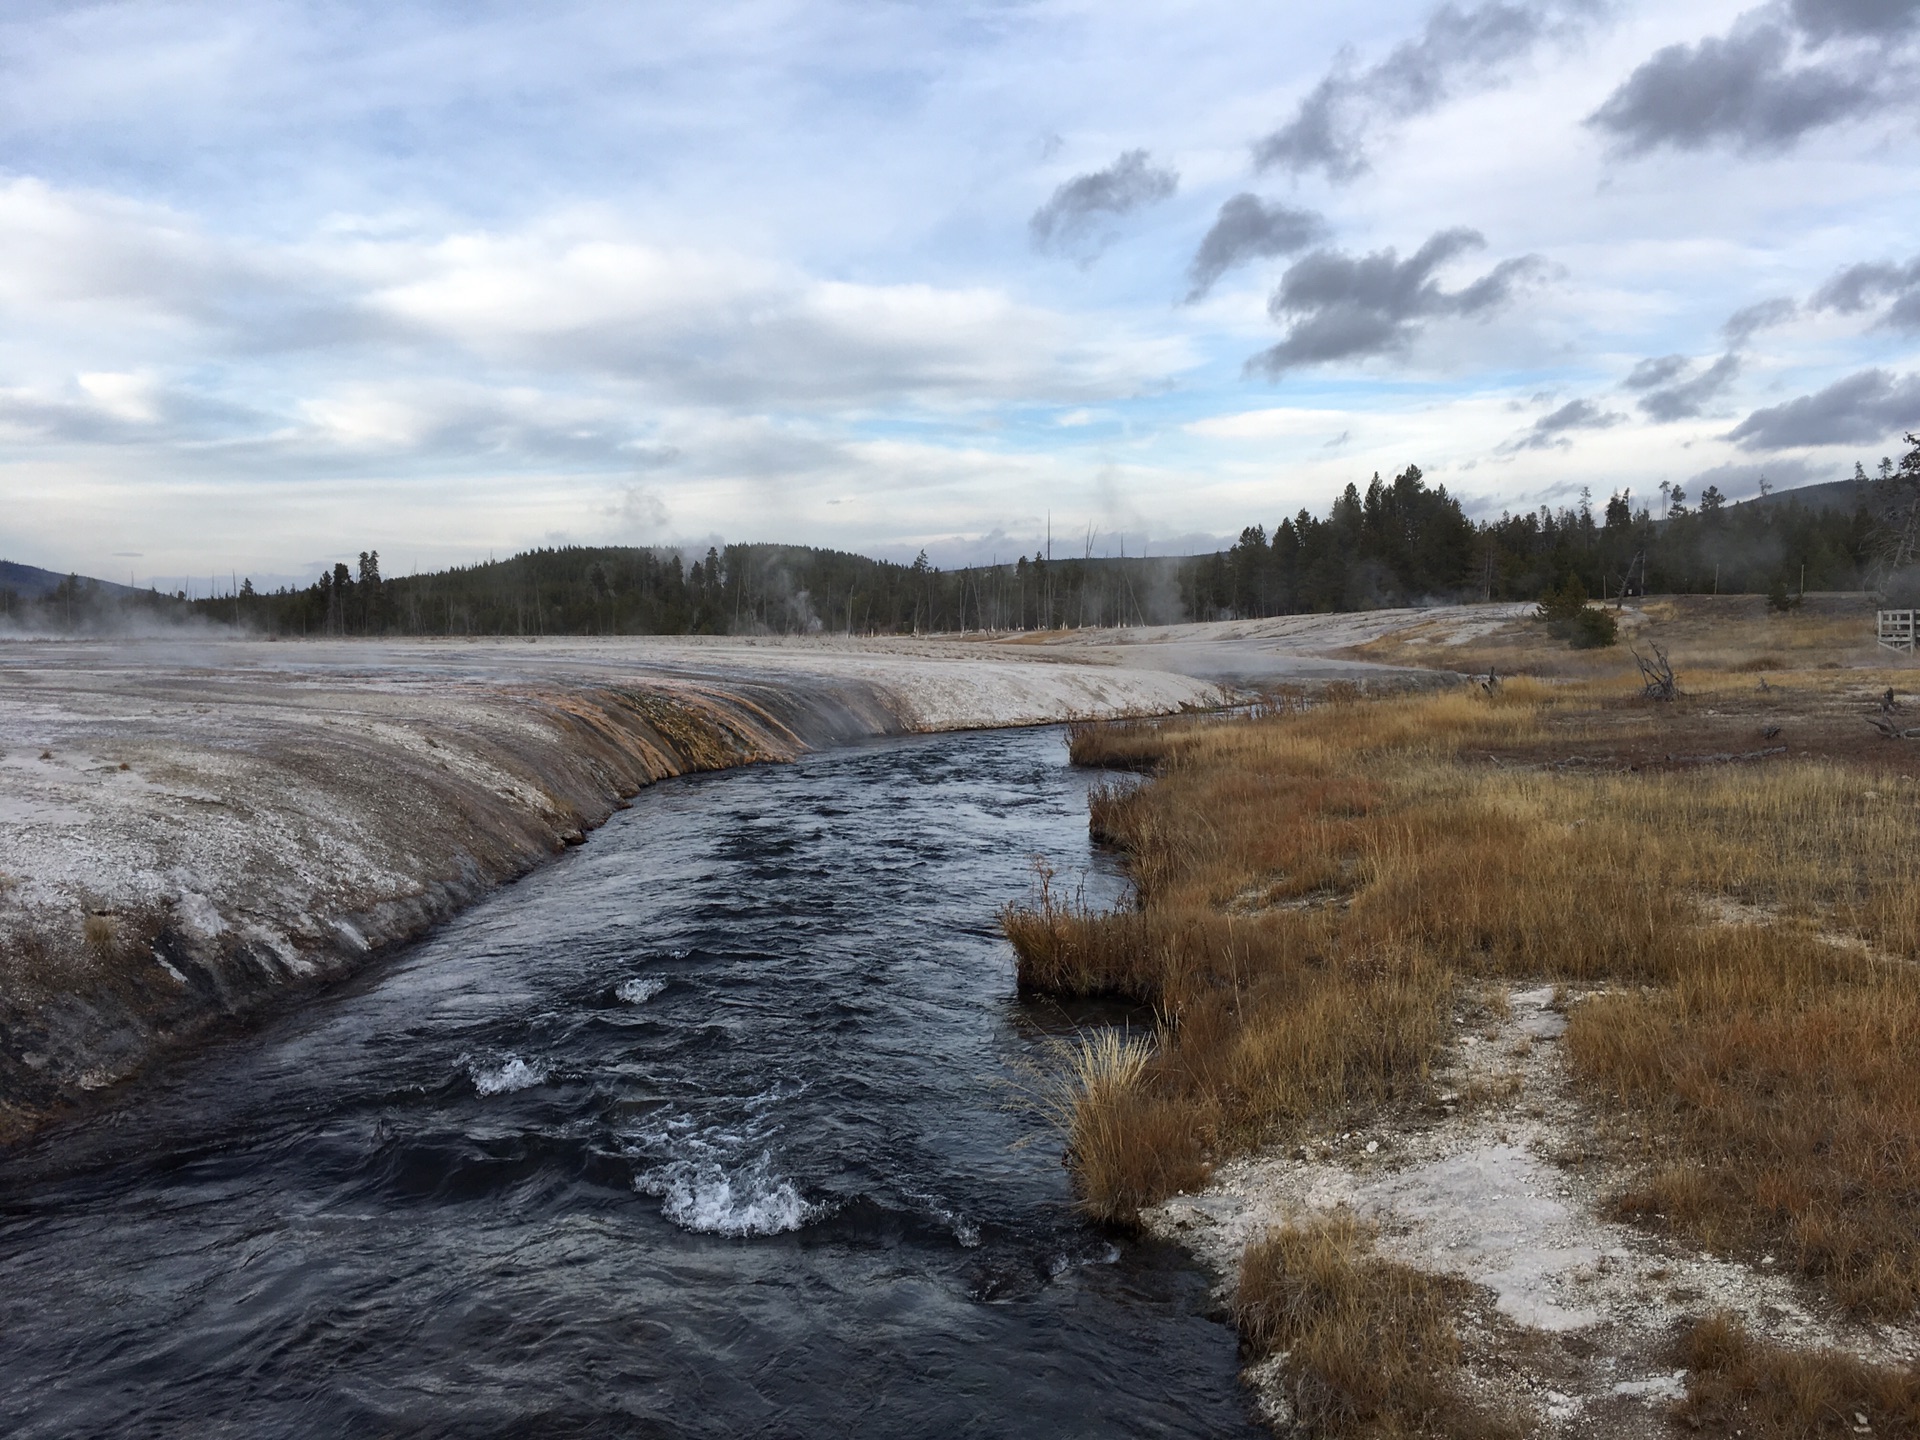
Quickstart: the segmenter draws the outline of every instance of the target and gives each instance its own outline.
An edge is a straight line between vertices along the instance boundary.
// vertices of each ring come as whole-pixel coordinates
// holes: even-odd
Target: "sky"
[[[0,557],[143,584],[300,581],[370,548],[393,575],[546,545],[780,540],[953,565],[1033,554],[1199,551],[1414,463],[1481,517],[1630,490],[1660,513],[1662,483],[1738,496],[1869,471],[1920,423],[1920,0],[1790,0],[1768,5],[1489,0],[1485,4],[815,0],[703,4],[85,3],[13,0],[0,15]]]

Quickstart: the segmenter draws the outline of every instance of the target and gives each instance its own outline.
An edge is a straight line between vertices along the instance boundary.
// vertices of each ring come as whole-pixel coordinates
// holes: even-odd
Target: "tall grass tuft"
[[[120,927],[112,916],[101,914],[87,914],[82,921],[82,938],[87,948],[99,959],[108,960],[115,958],[121,947]]]
[[[1271,1230],[1245,1251],[1235,1302],[1235,1318],[1250,1347],[1262,1354],[1285,1354],[1286,1385],[1295,1418],[1315,1434],[1383,1436],[1442,1435],[1469,1440],[1504,1440],[1524,1433],[1511,1417],[1482,1408],[1469,1398],[1459,1379],[1460,1346],[1449,1317],[1464,1283],[1434,1276],[1375,1256],[1370,1233],[1345,1211]]]
[[[1202,1135],[1195,1130],[1192,1111],[1157,1092],[1151,1070],[1155,1047],[1150,1040],[1109,1029],[1084,1036],[1068,1048],[1068,1060],[1059,1079],[1052,1108],[1064,1132],[1084,1211],[1097,1220],[1124,1225],[1133,1222],[1140,1207],[1161,1196],[1203,1185],[1208,1175]]]

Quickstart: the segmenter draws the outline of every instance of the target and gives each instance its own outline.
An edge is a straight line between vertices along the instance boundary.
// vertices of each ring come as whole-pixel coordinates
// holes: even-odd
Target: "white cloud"
[[[0,19],[0,475],[0,550],[66,568],[119,545],[188,571],[204,549],[280,571],[321,543],[460,559],[545,539],[748,533],[899,552],[922,543],[1014,549],[1047,523],[1224,536],[1413,462],[1485,505],[1684,476],[1739,461],[1728,428],[1866,373],[1920,371],[1916,338],[1869,311],[1807,309],[1809,296],[1848,267],[1907,263],[1920,206],[1908,179],[1920,140],[1884,125],[1811,128],[1786,155],[1675,152],[1616,159],[1585,119],[1662,48],[1729,34],[1746,0],[1677,7],[1625,0],[1512,65],[1433,76],[1408,122],[1364,127],[1366,171],[1339,185],[1255,173],[1251,144],[1285,122],[1349,44],[1363,65],[1444,39],[1430,0],[1378,0],[1358,9],[1269,5],[916,7],[745,0],[700,9],[560,0],[536,14],[483,7],[354,7],[327,0],[269,0],[242,10],[190,0],[173,7],[27,7]],[[1504,256],[1541,255],[1556,276],[1475,323],[1417,326],[1381,352],[1249,381],[1241,363],[1284,338],[1266,303],[1299,254],[1263,239],[1191,306],[1194,256],[1229,205],[1315,213],[1327,232],[1301,244],[1363,257],[1466,226],[1487,236],[1478,274]],[[1169,177],[1124,214],[1123,237],[1086,270],[1034,252],[1027,222],[1069,176],[1138,152]],[[1747,332],[1706,396],[1677,396],[1656,425],[1622,383],[1648,357],[1694,356],[1697,381],[1721,354],[1729,315],[1786,296],[1798,318]],[[1572,446],[1501,450],[1581,399],[1615,422],[1542,431]]]
[[[158,382],[151,374],[121,372],[87,372],[76,377],[78,385],[105,413],[118,419],[136,423],[149,423],[159,419]]]

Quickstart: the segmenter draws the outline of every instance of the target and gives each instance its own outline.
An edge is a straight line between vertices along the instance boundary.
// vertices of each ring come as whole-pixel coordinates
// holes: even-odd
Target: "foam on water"
[[[643,975],[629,978],[619,983],[614,990],[615,997],[623,1003],[633,1005],[643,1004],[664,990],[668,982],[663,976]]]
[[[695,1232],[735,1236],[770,1235],[796,1230],[821,1213],[824,1207],[807,1203],[791,1180],[773,1175],[770,1157],[764,1151],[746,1165],[730,1172],[710,1161],[677,1161],[638,1178],[636,1189],[662,1197],[662,1214],[681,1227]]]
[[[517,1055],[508,1054],[501,1062],[490,1063],[463,1055],[462,1060],[478,1094],[485,1096],[521,1091],[545,1083],[550,1072],[545,1065],[528,1063]]]
[[[964,1248],[978,1248],[981,1243],[981,1234],[978,1224],[963,1213],[943,1205],[931,1194],[910,1190],[905,1193],[910,1199],[923,1204],[933,1218],[950,1228],[957,1242]]]

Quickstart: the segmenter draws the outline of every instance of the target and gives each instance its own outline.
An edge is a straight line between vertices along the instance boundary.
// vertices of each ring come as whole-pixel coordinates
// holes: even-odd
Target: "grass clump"
[[[1159,720],[1105,721],[1072,721],[1068,726],[1069,755],[1073,764],[1086,767],[1149,772],[1159,764],[1165,753],[1165,722]]]
[[[1920,1305],[1920,1000],[1910,963],[1920,955],[1920,777],[1887,774],[1883,757],[1852,710],[1836,710],[1834,745],[1754,765],[1664,766],[1674,753],[1726,750],[1730,710],[1773,703],[1747,682],[1700,691],[1655,715],[1626,677],[1551,688],[1516,678],[1494,689],[1330,702],[1294,714],[1161,727],[1155,778],[1096,798],[1094,823],[1127,851],[1136,903],[1108,913],[1041,891],[1002,918],[1029,991],[1129,997],[1156,1008],[1159,1039],[1131,1084],[1139,1121],[1091,1127],[1073,1154],[1089,1210],[1116,1219],[1183,1186],[1195,1145],[1206,1160],[1423,1094],[1463,980],[1574,981],[1612,991],[1574,1007],[1567,1042],[1575,1073],[1596,1105],[1640,1134],[1639,1177],[1616,1198],[1618,1210],[1727,1254],[1773,1254],[1856,1312],[1891,1317]],[[1797,675],[1795,705],[1808,708],[1817,686],[1865,683]]]
[[[113,917],[104,914],[90,913],[84,916],[82,924],[82,938],[89,950],[102,959],[112,959],[120,949],[120,929]]]
[[[1682,1339],[1677,1358],[1688,1371],[1687,1393],[1675,1407],[1675,1418],[1688,1428],[1718,1434],[1742,1434],[1754,1440],[1810,1440],[1814,1437],[1868,1434],[1902,1440],[1920,1437],[1920,1378],[1913,1370],[1874,1366],[1835,1350],[1795,1350],[1754,1339],[1730,1315],[1720,1314],[1696,1323]]]
[[[1460,1345],[1449,1316],[1461,1299],[1464,1284],[1388,1261],[1374,1254],[1370,1233],[1348,1213],[1340,1212],[1271,1230],[1244,1253],[1234,1315],[1248,1345],[1262,1355],[1284,1354],[1285,1386],[1295,1419],[1319,1435],[1389,1437],[1432,1435],[1467,1440],[1502,1440],[1525,1433],[1512,1418],[1476,1405],[1461,1382]]]
[[[1155,1048],[1151,1041],[1109,1029],[1082,1038],[1069,1048],[1052,1107],[1067,1137],[1067,1153],[1082,1192],[1084,1208],[1096,1219],[1123,1224],[1155,1198],[1204,1185],[1209,1172],[1191,1113],[1161,1092],[1151,1072]]]

